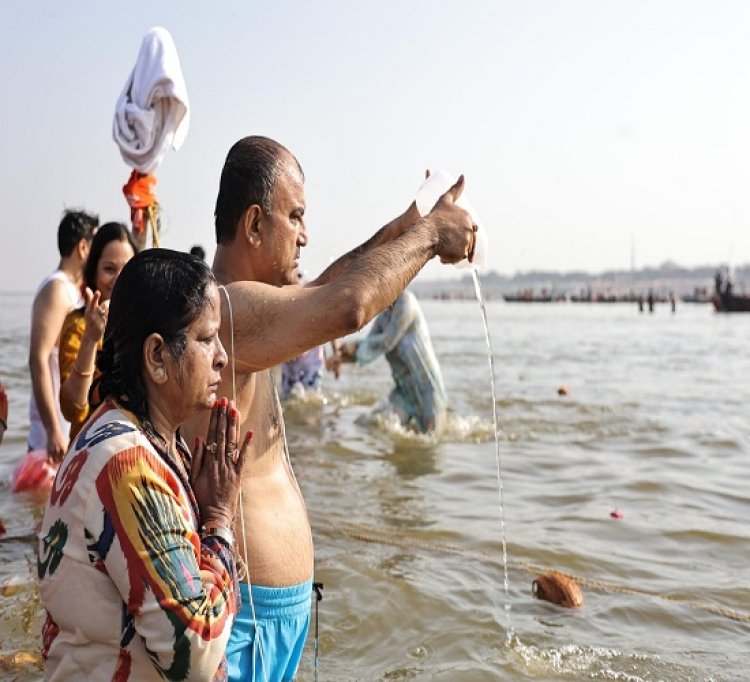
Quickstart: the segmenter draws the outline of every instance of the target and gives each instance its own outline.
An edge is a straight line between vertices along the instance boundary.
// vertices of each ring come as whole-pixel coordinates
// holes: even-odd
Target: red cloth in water
[[[11,477],[11,491],[15,493],[22,492],[48,492],[52,487],[57,469],[57,465],[52,464],[48,458],[46,450],[34,450],[28,452],[15,469]]]

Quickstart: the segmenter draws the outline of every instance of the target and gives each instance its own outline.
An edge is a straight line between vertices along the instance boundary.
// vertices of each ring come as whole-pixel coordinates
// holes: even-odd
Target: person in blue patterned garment
[[[389,403],[404,425],[423,433],[441,430],[445,425],[447,399],[440,368],[434,351],[425,317],[415,296],[410,291],[404,291],[390,308],[383,311],[376,319],[368,336],[360,341],[341,344],[341,361],[368,364],[383,354],[390,365],[392,375],[396,385],[389,395]]]
[[[323,346],[317,346],[282,365],[281,378],[281,398],[285,400],[293,395],[304,394],[307,390],[320,390],[324,361]]]
[[[322,384],[323,369],[327,362],[322,344],[313,348],[284,363],[281,367],[280,391],[282,400],[286,400],[292,397],[303,397],[308,391],[319,392]],[[336,357],[339,353],[339,341],[335,339],[331,342],[332,356]],[[305,279],[301,271],[297,275],[300,285],[304,284]],[[338,380],[338,368],[333,369]]]

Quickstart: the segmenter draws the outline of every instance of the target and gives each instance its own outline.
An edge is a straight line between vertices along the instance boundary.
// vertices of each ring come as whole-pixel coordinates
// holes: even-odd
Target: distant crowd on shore
[[[650,289],[646,294],[630,291],[623,293],[614,293],[608,290],[597,291],[589,288],[583,289],[578,294],[570,294],[566,292],[560,292],[544,288],[537,290],[533,288],[526,288],[510,293],[483,293],[484,300],[502,300],[512,303],[625,303],[638,304],[641,309],[645,303],[652,311],[655,304],[669,304],[672,309],[676,309],[676,302],[677,298],[673,292],[657,293]],[[420,294],[424,297],[445,301],[454,300],[474,300],[475,296],[474,291],[449,291],[441,290],[427,291],[423,288]],[[711,296],[707,288],[698,288],[691,294],[685,294],[679,298],[684,302],[711,303]]]

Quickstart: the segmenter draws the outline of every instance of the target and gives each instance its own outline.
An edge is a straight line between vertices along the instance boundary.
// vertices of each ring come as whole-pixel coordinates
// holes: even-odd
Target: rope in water
[[[494,557],[484,552],[463,549],[454,545],[430,542],[399,531],[382,529],[335,519],[331,517],[316,518],[317,531],[321,530],[322,524],[317,521],[327,524],[331,535],[338,533],[365,542],[413,549],[417,548],[440,553],[467,557],[479,560],[497,562]],[[610,581],[573,575],[554,568],[537,565],[527,561],[509,560],[507,566],[536,575],[556,572],[578,582],[581,585],[606,592],[636,595],[666,601],[690,608],[704,611],[742,623],[750,623],[750,614],[714,604],[690,600],[631,587]]]

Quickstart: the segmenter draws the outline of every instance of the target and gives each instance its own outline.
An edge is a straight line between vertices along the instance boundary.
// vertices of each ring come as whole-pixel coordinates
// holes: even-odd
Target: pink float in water
[[[624,513],[617,509],[615,509],[610,512],[611,517],[616,519],[620,519],[624,518]]]

